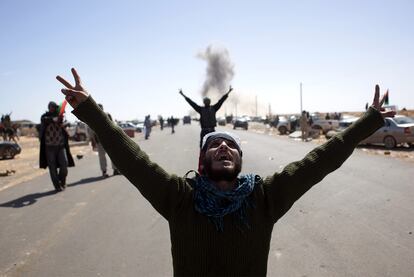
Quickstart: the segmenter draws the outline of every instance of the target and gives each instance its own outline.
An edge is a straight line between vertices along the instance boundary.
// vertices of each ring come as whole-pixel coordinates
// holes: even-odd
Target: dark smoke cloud
[[[206,75],[206,79],[203,85],[201,93],[203,97],[216,95],[226,93],[230,85],[234,75],[234,65],[230,59],[228,50],[224,48],[214,47],[213,45],[209,45],[204,52],[198,54],[198,57],[206,61],[207,63]]]

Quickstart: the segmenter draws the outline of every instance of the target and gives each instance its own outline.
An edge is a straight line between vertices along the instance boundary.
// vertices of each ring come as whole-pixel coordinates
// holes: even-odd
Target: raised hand
[[[375,93],[373,102],[372,106],[379,111],[380,111],[383,118],[388,117],[394,117],[395,113],[395,111],[392,111],[386,110],[382,107],[386,98],[388,95],[388,89],[386,92],[380,99],[380,89],[379,85],[376,85],[375,88]]]
[[[75,108],[81,103],[85,101],[89,95],[83,86],[80,78],[75,68],[72,68],[71,71],[73,75],[75,82],[75,86],[72,86],[70,83],[60,76],[56,76],[56,79],[63,84],[66,88],[62,89],[61,91],[65,96],[66,99],[70,105],[74,108]]]
[[[179,89],[179,94],[180,94],[185,97],[185,96],[182,91],[182,89]]]
[[[229,86],[229,89],[227,93],[228,94],[233,90],[232,86]]]

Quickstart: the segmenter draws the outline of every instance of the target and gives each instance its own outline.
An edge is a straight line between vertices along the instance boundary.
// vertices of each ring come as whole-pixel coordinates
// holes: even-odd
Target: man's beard
[[[234,169],[230,169],[224,168],[217,170],[213,170],[212,167],[212,158],[209,159],[205,157],[204,160],[204,170],[207,176],[212,180],[216,182],[221,181],[232,181],[237,178],[238,175],[241,171],[241,166],[242,164],[241,159],[239,162],[235,162],[235,166]]]

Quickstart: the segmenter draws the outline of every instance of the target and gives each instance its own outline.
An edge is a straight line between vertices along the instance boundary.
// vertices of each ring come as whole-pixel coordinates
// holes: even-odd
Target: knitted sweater
[[[98,106],[90,96],[86,101],[80,104],[73,112],[79,119],[85,122],[95,131],[107,153],[122,173],[169,223],[174,276],[265,276],[272,231],[274,225],[304,193],[330,173],[340,167],[351,154],[358,143],[383,125],[382,115],[372,107],[357,121],[343,132],[333,137],[327,142],[311,151],[301,160],[289,164],[280,172],[259,181],[250,196],[255,206],[246,212],[250,228],[240,228],[236,217],[231,214],[224,217],[224,232],[219,232],[206,216],[199,213],[194,209],[192,179],[183,178],[166,172],[158,165],[150,160],[146,153],[117,126],[116,126]]]

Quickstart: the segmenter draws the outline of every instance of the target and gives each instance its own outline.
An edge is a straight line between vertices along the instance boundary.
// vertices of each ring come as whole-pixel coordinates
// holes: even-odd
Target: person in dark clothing
[[[160,129],[162,132],[164,125],[164,120],[162,116],[159,116]]]
[[[289,164],[281,171],[264,178],[254,174],[240,175],[242,164],[242,150],[240,140],[230,133],[214,132],[206,135],[203,139],[200,155],[203,162],[200,172],[193,178],[181,177],[168,173],[150,159],[147,154],[99,109],[93,99],[85,90],[76,71],[72,69],[76,84],[73,86],[60,76],[56,77],[66,88],[62,90],[67,100],[74,109],[73,114],[93,128],[100,138],[105,149],[127,178],[168,222],[169,226],[174,276],[266,276],[269,250],[274,225],[293,205],[297,200],[327,175],[340,167],[351,154],[360,141],[371,135],[384,124],[384,117],[393,116],[393,112],[380,112],[384,98],[379,98],[379,85],[376,88],[373,104],[363,116],[344,131],[336,135],[326,143],[315,148],[301,160]]]
[[[54,102],[49,102],[48,107],[48,111],[41,116],[41,124],[39,136],[40,140],[40,153],[39,164],[40,168],[49,168],[49,171],[52,182],[56,191],[63,191],[66,187],[66,179],[68,172],[67,167],[71,167],[75,165],[70,151],[68,140],[68,135],[63,125],[63,116],[59,116],[58,111],[58,105]]]
[[[224,102],[228,97],[229,93],[233,90],[231,85],[227,93],[225,93],[217,103],[211,106],[211,100],[207,97],[203,98],[204,108],[198,105],[189,98],[180,90],[179,92],[185,99],[190,105],[196,111],[200,114],[200,123],[201,127],[200,140],[200,149],[202,142],[203,138],[207,133],[214,132],[217,124],[216,113],[220,108]]]
[[[152,123],[150,117],[150,115],[147,115],[145,118],[144,122],[145,132],[145,139],[147,140],[149,138],[151,131],[152,127]]]
[[[171,134],[174,134],[175,132],[174,125],[175,127],[175,119],[172,115],[171,117],[167,119],[168,126],[169,124],[171,128]]]

